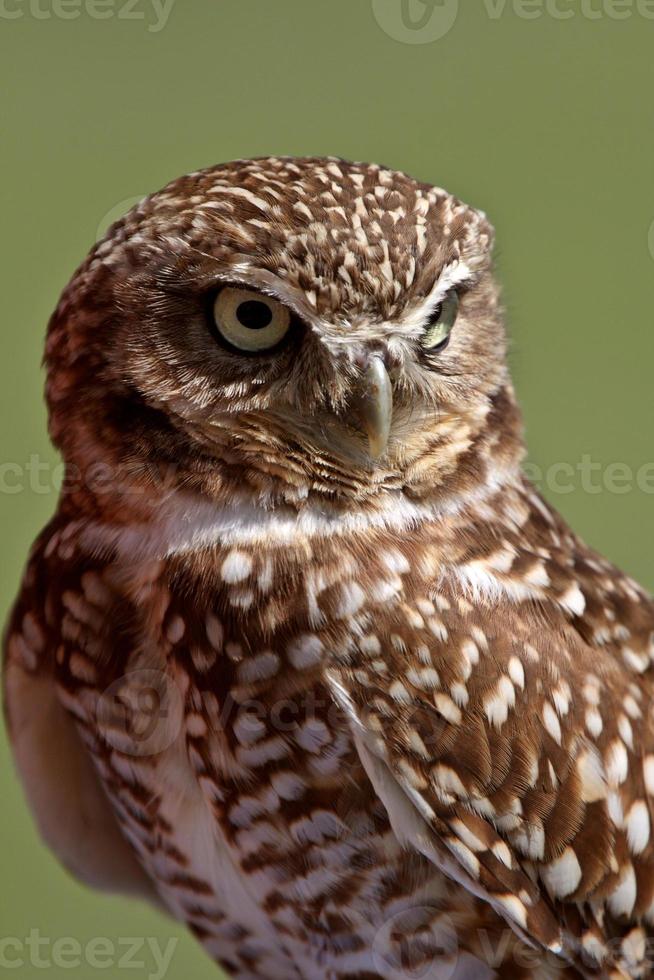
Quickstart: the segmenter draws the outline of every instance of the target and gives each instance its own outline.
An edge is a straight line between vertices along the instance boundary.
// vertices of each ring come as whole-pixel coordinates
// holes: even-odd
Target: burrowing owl
[[[36,542],[8,633],[6,665],[8,720],[18,767],[43,836],[73,873],[100,887],[146,895],[186,922],[231,977],[318,980],[649,975],[654,908],[652,673],[654,606],[642,589],[581,543],[522,476],[522,425],[506,363],[503,317],[491,266],[492,230],[485,217],[441,190],[381,167],[327,159],[268,159],[233,163],[183,177],[138,205],[97,245],[65,291],[51,323],[46,352],[51,432],[68,468],[58,513]]]

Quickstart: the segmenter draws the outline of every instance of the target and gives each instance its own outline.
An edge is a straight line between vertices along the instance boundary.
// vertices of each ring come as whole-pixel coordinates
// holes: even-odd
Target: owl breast
[[[69,643],[59,650],[57,670],[61,696],[78,723],[124,833],[175,918],[185,921],[230,976],[242,978],[395,978],[419,967],[446,971],[425,975],[451,976],[471,961],[474,977],[486,975],[478,956],[458,949],[459,921],[486,922],[489,929],[500,928],[493,914],[420,855],[407,853],[391,828],[387,812],[364,772],[347,723],[324,680],[327,657],[346,659],[354,641],[370,628],[370,615],[353,566],[322,553],[319,562],[307,559],[306,544],[294,549],[216,549],[199,562],[187,555],[124,565],[118,560],[90,567],[87,555],[76,573],[69,570],[59,599]],[[384,555],[374,574],[388,598],[401,586],[399,556]],[[373,638],[366,641],[375,663]],[[113,656],[103,656],[110,639]]]

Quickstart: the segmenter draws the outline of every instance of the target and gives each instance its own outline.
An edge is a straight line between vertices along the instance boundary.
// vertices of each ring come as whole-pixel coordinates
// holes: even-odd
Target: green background
[[[3,129],[1,198],[3,294],[1,443],[3,560],[0,566],[0,603],[3,616],[14,595],[29,543],[56,506],[55,474],[28,477],[30,456],[55,464],[45,431],[40,362],[45,324],[62,287],[99,232],[137,197],[188,170],[236,157],[269,154],[333,154],[382,162],[442,185],[488,212],[498,229],[498,260],[513,338],[512,365],[526,416],[532,460],[544,468],[561,462],[575,465],[587,454],[604,466],[624,462],[635,472],[652,461],[654,249],[654,131],[652,109],[654,23],[623,2],[592,18],[576,3],[560,4],[575,16],[526,19],[507,3],[501,16],[491,17],[483,2],[464,1],[449,34],[428,44],[416,32],[398,28],[400,0],[373,0],[177,0],[165,28],[153,33],[151,0],[138,0],[146,21],[115,17],[125,0],[115,0],[112,16],[98,21],[85,10],[73,20],[54,15],[48,1],[5,0],[21,17],[0,17],[0,109]],[[37,839],[2,742],[0,784],[2,815],[0,937],[26,938],[32,928],[51,938],[181,936],[169,977],[211,977],[217,974],[192,939],[137,903],[91,894],[69,879]],[[583,536],[647,585],[654,588],[653,495],[642,490],[590,493],[577,481],[573,493],[545,492]],[[148,969],[41,968],[27,965],[12,976],[147,977]],[[5,464],[21,467],[23,488],[9,493],[18,472]]]

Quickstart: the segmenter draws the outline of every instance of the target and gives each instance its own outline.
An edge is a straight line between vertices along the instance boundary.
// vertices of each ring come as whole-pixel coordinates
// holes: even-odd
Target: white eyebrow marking
[[[357,338],[357,325],[351,322],[338,323],[319,314],[311,304],[311,296],[303,290],[295,287],[273,273],[258,266],[251,256],[241,253],[236,255],[230,267],[221,271],[215,280],[258,290],[271,296],[288,307],[308,325],[333,355],[351,346]],[[366,340],[388,340],[389,329],[400,327],[404,338],[421,337],[429,316],[451,289],[463,283],[469,283],[475,281],[475,274],[463,260],[457,260],[445,266],[429,294],[392,322],[373,323],[367,320],[363,325]]]
[[[393,333],[402,340],[416,339],[422,336],[429,316],[452,288],[463,283],[473,283],[477,276],[463,260],[457,260],[444,267],[438,279],[427,296],[418,301],[395,319],[382,322],[375,322],[367,320],[360,324],[354,323],[339,326],[334,323],[329,323],[323,318],[314,319],[312,325],[320,337],[322,342],[333,355],[352,346],[353,342],[362,339],[366,342],[375,341],[388,342]]]
[[[463,283],[472,282],[474,275],[469,266],[463,260],[457,260],[445,266],[429,294],[410,309],[401,320],[402,326],[417,331],[422,331],[429,316],[442,301],[450,290]]]

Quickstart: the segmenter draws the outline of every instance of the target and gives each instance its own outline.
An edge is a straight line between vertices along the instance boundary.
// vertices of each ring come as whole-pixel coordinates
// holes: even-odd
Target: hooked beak
[[[358,383],[352,405],[358,425],[368,438],[370,456],[374,459],[380,458],[386,451],[391,427],[393,406],[392,388],[389,376],[382,360],[379,356],[372,356],[369,361]]]

